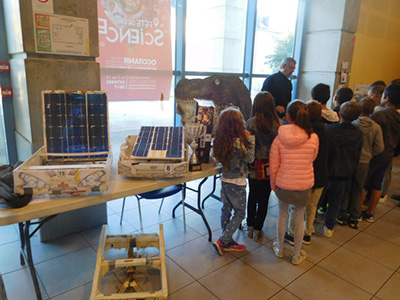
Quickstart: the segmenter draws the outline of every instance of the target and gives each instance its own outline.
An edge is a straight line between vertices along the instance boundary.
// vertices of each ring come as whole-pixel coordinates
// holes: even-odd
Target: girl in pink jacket
[[[317,156],[319,144],[318,136],[313,131],[309,118],[309,114],[304,103],[300,101],[294,101],[289,104],[287,108],[286,120],[291,124],[283,126],[278,129],[278,135],[272,144],[269,155],[271,188],[275,193],[279,200],[279,213],[277,229],[277,233],[278,241],[273,243],[273,249],[277,257],[283,258],[284,237],[288,215],[288,208],[290,203],[295,206],[294,224],[295,224],[294,241],[295,242],[292,263],[296,265],[300,264],[306,257],[306,253],[301,248],[304,232],[304,212],[310,196],[311,189],[314,184],[313,162]]]

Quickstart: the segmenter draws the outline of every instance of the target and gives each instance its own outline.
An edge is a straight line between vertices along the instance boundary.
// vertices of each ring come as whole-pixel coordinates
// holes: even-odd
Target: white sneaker
[[[380,203],[385,202],[386,202],[388,198],[388,197],[387,193],[385,196],[381,197],[380,196],[379,202],[382,202]]]
[[[302,250],[301,249],[300,256],[293,256],[292,259],[292,264],[294,265],[298,265],[306,259],[306,252]]]
[[[279,249],[278,242],[274,242],[272,246],[272,248],[274,252],[277,257],[282,258],[284,257],[283,250],[284,249]]]
[[[331,238],[333,236],[334,230],[334,229],[331,230],[326,227],[326,226],[323,227],[324,231],[324,236],[328,238]]]

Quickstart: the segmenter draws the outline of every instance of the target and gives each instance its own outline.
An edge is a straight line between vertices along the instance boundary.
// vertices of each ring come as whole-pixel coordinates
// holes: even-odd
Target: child
[[[247,214],[248,236],[252,239],[254,234],[255,241],[259,241],[262,237],[263,233],[262,229],[267,213],[269,197],[271,191],[268,170],[269,151],[272,143],[277,134],[278,128],[281,124],[275,109],[275,103],[272,95],[268,92],[261,92],[256,95],[254,100],[252,112],[253,117],[247,121],[246,129],[253,135],[255,135],[256,146],[255,147],[255,161],[249,175],[249,194],[247,208]]]
[[[304,103],[300,101],[294,101],[289,104],[287,108],[286,120],[291,124],[283,126],[278,129],[278,135],[272,144],[269,157],[270,165],[270,174],[271,188],[276,194],[279,200],[279,213],[277,231],[278,241],[273,243],[273,250],[276,256],[281,258],[283,257],[284,237],[286,229],[286,223],[288,216],[288,207],[290,203],[295,206],[294,221],[295,225],[294,240],[294,253],[292,259],[292,264],[297,265],[301,263],[306,257],[306,253],[301,249],[304,231],[304,212],[310,196],[311,189],[314,183],[313,162],[317,156],[319,143],[318,137],[313,131],[309,118],[309,114]]]
[[[380,126],[368,117],[374,111],[375,103],[373,99],[369,97],[364,97],[356,101],[358,102],[362,108],[362,112],[359,118],[352,123],[362,131],[363,137],[363,143],[360,158],[351,177],[346,185],[346,191],[342,203],[339,217],[338,217],[337,221],[340,225],[344,225],[348,224],[351,228],[356,229],[358,228],[358,219],[361,213],[362,195],[363,189],[368,171],[369,165],[371,158],[383,151],[384,147],[382,131]]]
[[[212,244],[217,251],[221,256],[226,251],[244,251],[246,246],[236,243],[231,237],[239,227],[245,216],[246,196],[246,187],[247,183],[246,178],[248,171],[247,164],[254,162],[255,137],[251,135],[244,127],[245,122],[241,113],[236,107],[228,107],[221,112],[216,130],[213,148],[213,154],[216,160],[222,164],[221,189],[221,200],[223,204],[221,211],[221,222],[222,234],[218,240]],[[232,210],[234,210],[234,214],[231,219]]]
[[[400,135],[400,85],[394,84],[390,84],[385,88],[381,103],[385,107],[384,109],[374,113],[370,118],[381,126],[383,135],[384,145],[384,149],[382,153],[372,158],[370,164],[365,186],[366,189],[371,189],[371,193],[369,206],[364,217],[367,222],[374,222],[374,211],[381,195],[381,187],[384,175],[386,170],[394,156],[396,147],[399,143]],[[363,194],[363,201],[365,197]]]
[[[319,139],[319,145],[318,154],[313,163],[314,173],[314,185],[311,190],[311,196],[306,208],[305,219],[305,233],[303,239],[303,243],[307,245],[311,244],[311,236],[314,232],[314,227],[313,225],[318,203],[324,188],[327,184],[329,180],[329,162],[335,158],[336,152],[336,146],[333,142],[333,139],[329,131],[326,130],[325,126],[321,121],[321,106],[318,102],[311,100],[306,103],[313,129]],[[294,223],[293,216],[294,210],[291,206],[289,224],[289,233],[285,233],[285,241],[294,246]]]
[[[347,87],[344,87],[337,90],[334,98],[334,102],[336,105],[333,110],[334,111],[338,114],[339,114],[341,104],[342,104],[349,101],[353,98],[353,93],[352,89]]]
[[[330,98],[330,86],[322,83],[319,83],[313,87],[311,93],[312,99],[320,103],[322,107],[322,116],[321,121],[326,124],[336,123],[339,122],[339,118],[337,113],[327,107],[327,103]]]
[[[328,205],[325,217],[324,235],[327,237],[332,237],[334,229],[344,195],[347,181],[349,176],[353,174],[355,167],[359,160],[363,141],[362,132],[355,126],[350,123],[357,119],[361,113],[362,109],[358,103],[350,101],[341,105],[340,112],[340,123],[332,124],[327,126],[328,131],[332,134],[337,147],[336,158],[332,161],[330,171],[330,180],[324,192],[323,199],[321,201],[325,200]]]

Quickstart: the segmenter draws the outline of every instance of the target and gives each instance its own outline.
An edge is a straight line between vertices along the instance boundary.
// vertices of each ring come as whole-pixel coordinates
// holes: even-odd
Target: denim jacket
[[[247,176],[248,172],[248,168],[247,164],[253,162],[255,157],[255,135],[251,135],[247,137],[248,144],[247,149],[241,145],[240,140],[236,139],[233,144],[233,153],[231,161],[228,167],[223,167],[222,171],[222,175],[224,178],[228,178],[232,179]]]

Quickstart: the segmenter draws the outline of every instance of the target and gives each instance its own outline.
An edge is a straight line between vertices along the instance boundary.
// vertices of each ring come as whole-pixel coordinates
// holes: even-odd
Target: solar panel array
[[[132,154],[133,158],[160,159],[182,159],[184,158],[183,127],[167,127],[143,126],[140,130],[139,134],[133,149]]]
[[[63,153],[69,154],[83,153],[82,156],[49,156],[49,158],[60,158],[64,159],[71,158],[94,158],[107,157],[107,154],[96,154],[97,152],[109,152],[109,145],[107,107],[107,94],[104,92],[90,92],[86,93],[78,92],[52,91],[44,91],[43,95],[45,138],[46,149],[48,154]]]

